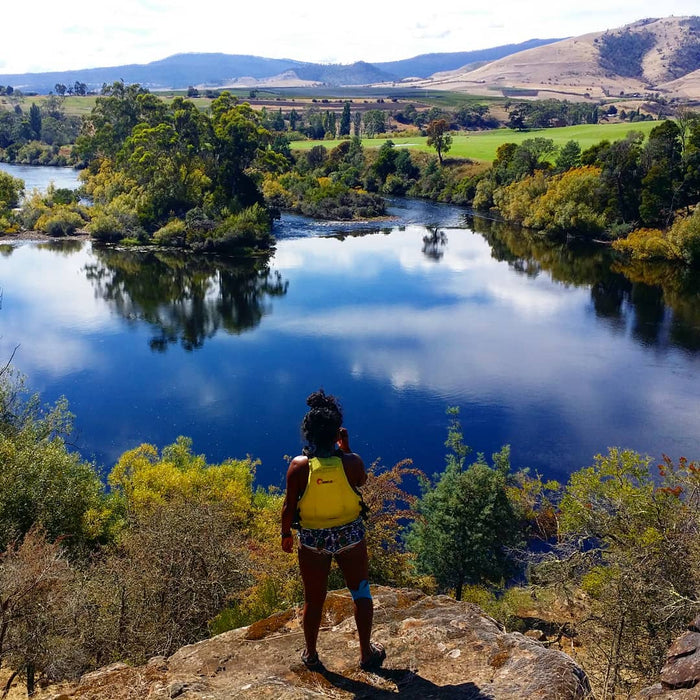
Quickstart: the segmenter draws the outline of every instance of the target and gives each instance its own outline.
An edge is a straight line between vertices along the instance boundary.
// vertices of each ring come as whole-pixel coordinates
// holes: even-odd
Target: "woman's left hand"
[[[348,430],[344,427],[339,428],[339,438],[337,442],[338,446],[342,451],[346,453],[350,453],[351,451],[349,444]]]

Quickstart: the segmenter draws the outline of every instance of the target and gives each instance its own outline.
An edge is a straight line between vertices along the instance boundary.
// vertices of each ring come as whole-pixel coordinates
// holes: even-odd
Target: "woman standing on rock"
[[[301,660],[310,668],[321,668],[316,645],[321,622],[331,562],[335,558],[352,596],[361,652],[360,666],[366,670],[380,667],[386,655],[382,646],[371,642],[373,604],[368,579],[368,555],[362,518],[364,505],[358,489],[368,480],[362,459],[350,450],[347,430],[342,427],[342,411],[337,399],[321,390],[307,397],[308,411],[302,422],[302,435],[307,443],[302,455],[295,457],[288,468],[286,480],[286,494],[282,512],[282,550],[291,554],[295,545],[291,527],[298,529],[298,558],[304,589],[303,627],[306,645]]]

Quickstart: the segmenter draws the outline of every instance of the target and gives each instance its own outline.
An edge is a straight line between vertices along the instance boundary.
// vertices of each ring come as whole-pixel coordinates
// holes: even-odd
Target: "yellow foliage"
[[[533,210],[536,202],[547,191],[548,181],[544,171],[536,171],[534,175],[528,176],[505,187],[496,189],[492,196],[495,205],[506,220],[525,225]]]
[[[133,513],[145,512],[166,504],[190,502],[223,504],[230,517],[237,521],[248,521],[253,507],[252,485],[256,463],[249,458],[242,460],[229,459],[220,464],[208,465],[203,455],[192,455],[190,439],[181,437],[173,444],[163,449],[161,455],[153,445],[144,444],[123,454],[109,475],[109,484],[125,499],[127,511]]]
[[[614,241],[612,245],[615,250],[628,254],[634,260],[648,261],[653,260],[676,260],[681,259],[681,253],[677,246],[669,239],[668,235],[659,229],[641,228],[633,231],[625,238]]]
[[[599,598],[609,585],[614,582],[619,572],[613,567],[600,565],[593,568],[582,577],[582,589],[594,598]]]

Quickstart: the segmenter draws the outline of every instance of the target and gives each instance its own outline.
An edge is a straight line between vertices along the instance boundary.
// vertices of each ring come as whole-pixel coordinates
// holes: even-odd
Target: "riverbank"
[[[49,235],[43,232],[35,230],[28,230],[14,233],[6,233],[0,234],[0,243],[18,240],[32,242],[61,241],[81,241],[91,239],[87,231],[79,230],[72,234],[67,236],[62,236],[58,237]]]

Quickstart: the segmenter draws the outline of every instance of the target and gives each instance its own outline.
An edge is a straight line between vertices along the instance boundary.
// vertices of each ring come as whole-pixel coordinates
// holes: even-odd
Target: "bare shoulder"
[[[342,458],[344,468],[351,484],[354,486],[361,486],[367,481],[367,476],[364,463],[361,457],[355,453],[345,453]]]
[[[307,456],[303,455],[299,455],[292,459],[288,467],[287,476],[297,475],[305,469],[309,469],[308,468],[309,461]]]

